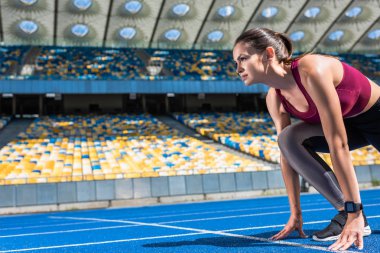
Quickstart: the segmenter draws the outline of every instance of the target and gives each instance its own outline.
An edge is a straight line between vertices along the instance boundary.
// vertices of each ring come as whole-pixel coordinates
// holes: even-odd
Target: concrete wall
[[[50,209],[34,209],[39,211],[48,210],[62,210],[62,206],[77,208],[79,207],[71,204],[92,203],[103,203],[95,207],[103,207],[112,206],[118,203],[125,206],[131,204],[128,200],[136,200],[147,199],[154,203],[166,201],[169,199],[178,199],[178,201],[185,201],[211,199],[206,196],[216,196],[220,194],[245,192],[243,193],[255,192],[261,195],[270,190],[283,190],[285,187],[280,170],[274,170],[272,171],[250,172],[182,176],[147,178],[123,179],[100,181],[88,181],[57,183],[35,184],[0,186],[0,213],[17,213],[18,207],[29,207],[48,206]],[[374,166],[360,166],[355,168],[357,175],[360,184],[368,184],[376,180],[380,181],[380,165]],[[89,208],[89,206],[84,205],[83,208]]]
[[[90,104],[98,104],[102,112],[114,112],[122,109],[122,95],[118,95],[116,94],[112,95],[108,94],[103,94],[101,95],[64,95],[64,112],[69,113],[74,113],[78,109],[80,109],[82,113],[88,113]]]
[[[205,94],[205,98],[203,99],[198,99],[198,94],[188,94],[190,95],[186,95],[186,107],[189,112],[195,112],[200,110],[202,106],[202,104],[210,104],[211,108],[211,109],[215,110],[222,109],[227,109],[236,108],[237,104],[236,97],[236,95],[226,94]]]

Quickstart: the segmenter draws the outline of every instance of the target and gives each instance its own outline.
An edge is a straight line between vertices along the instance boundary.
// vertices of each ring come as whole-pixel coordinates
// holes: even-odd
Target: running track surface
[[[165,252],[189,252],[193,253],[202,252],[285,252],[326,252],[328,247],[333,242],[314,242],[311,238],[303,239],[298,238],[298,233],[294,232],[286,240],[276,241],[271,241],[267,239],[283,228],[289,217],[289,211],[288,200],[286,196],[241,200],[209,202],[142,207],[61,212],[42,214],[7,216],[0,217],[0,253],[11,252],[113,252],[148,252],[152,253]],[[319,194],[306,194],[301,196],[304,225],[304,230],[309,237],[314,232],[325,227],[336,212],[328,202]],[[367,217],[372,230],[372,235],[364,239],[364,250],[360,251],[353,246],[346,252],[380,252],[380,189],[362,191],[361,195]]]

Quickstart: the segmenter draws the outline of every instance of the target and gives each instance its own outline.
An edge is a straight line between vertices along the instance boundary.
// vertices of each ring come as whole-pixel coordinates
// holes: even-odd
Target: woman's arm
[[[276,240],[281,239],[288,236],[290,233],[296,229],[298,229],[301,237],[306,237],[302,229],[302,217],[300,203],[300,188],[299,177],[295,170],[291,168],[284,156],[281,155],[280,160],[282,174],[287,192],[291,211],[291,217],[288,223],[282,231],[281,231],[270,239]],[[290,117],[288,113],[284,109],[274,89],[272,87],[267,94],[266,101],[268,110],[274,122],[278,136],[283,129],[287,126],[291,124]]]
[[[341,71],[341,65],[337,60],[335,63],[320,56],[308,56],[307,58],[300,61],[299,69],[302,81],[316,106],[319,113],[324,134],[328,144],[334,171],[344,196],[345,201],[361,202],[358,183],[351,159],[348,145],[348,141],[342,115],[340,102],[334,84],[334,73]],[[351,246],[354,241],[359,248],[363,246],[362,237],[362,232],[364,227],[364,223],[361,212],[350,214],[344,231],[338,242],[334,244],[332,248],[338,247],[344,250]]]

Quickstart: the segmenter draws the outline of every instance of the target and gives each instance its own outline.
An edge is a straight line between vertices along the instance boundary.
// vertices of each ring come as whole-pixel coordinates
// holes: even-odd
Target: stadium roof
[[[155,48],[204,49],[231,49],[235,38],[245,30],[254,27],[265,27],[287,33],[293,40],[296,51],[345,52],[380,52],[380,0],[375,0],[0,0],[1,15],[0,22],[0,38],[2,45],[37,45],[123,47]]]

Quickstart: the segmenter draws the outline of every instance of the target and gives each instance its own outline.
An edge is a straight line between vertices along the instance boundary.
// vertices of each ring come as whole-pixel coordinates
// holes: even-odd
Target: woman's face
[[[255,52],[255,50],[248,47],[246,43],[237,43],[233,51],[233,58],[236,64],[236,71],[246,86],[251,85],[255,83],[259,83],[263,82],[263,79],[265,72],[263,61],[263,54]]]

